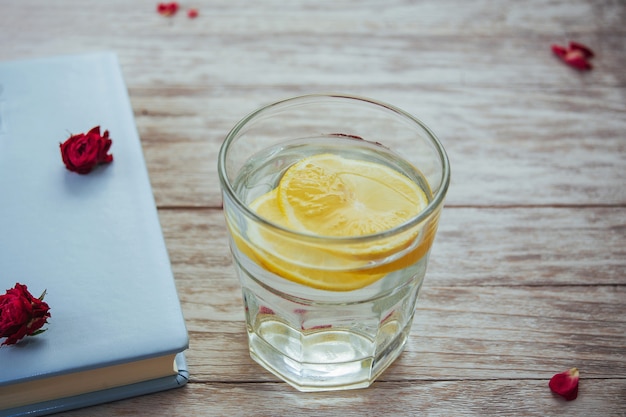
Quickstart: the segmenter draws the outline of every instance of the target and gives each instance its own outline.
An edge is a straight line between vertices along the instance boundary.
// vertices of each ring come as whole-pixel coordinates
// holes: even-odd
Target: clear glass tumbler
[[[223,196],[224,211],[235,267],[241,282],[251,357],[266,369],[302,392],[368,387],[402,352],[412,324],[417,297],[425,275],[427,262],[450,179],[449,163],[444,148],[429,128],[413,116],[393,106],[362,97],[320,94],[291,98],[263,107],[241,120],[228,134],[220,150],[218,168]],[[397,187],[418,190],[425,199],[421,209],[390,229],[351,236],[334,236],[290,226],[288,220],[311,214],[321,232],[333,221],[340,225],[353,220],[333,217],[320,221],[316,216],[317,205],[291,206],[292,187],[305,198],[321,191],[327,198],[338,177],[341,189],[347,184],[363,195],[376,209],[393,208],[400,205]],[[339,173],[331,186],[324,182],[330,177],[315,177],[317,171],[299,162],[312,159],[333,167]],[[295,187],[296,180],[282,179],[293,165],[299,167],[309,181],[304,189]],[[341,161],[350,161],[349,175],[344,172]],[[357,188],[370,187],[372,195]],[[357,218],[359,207],[351,207]]]

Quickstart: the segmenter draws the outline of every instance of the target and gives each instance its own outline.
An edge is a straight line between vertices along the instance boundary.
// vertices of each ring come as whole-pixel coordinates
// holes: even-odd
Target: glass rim
[[[244,212],[245,216],[265,226],[272,228],[289,235],[303,237],[308,240],[352,244],[365,241],[383,239],[403,232],[416,226],[424,221],[442,206],[450,184],[450,168],[448,156],[441,142],[431,129],[418,118],[399,108],[384,102],[358,95],[331,93],[317,93],[300,95],[282,99],[258,108],[239,120],[226,136],[220,148],[218,156],[218,175],[222,189],[235,204]],[[347,102],[368,103],[373,106],[388,110],[416,124],[425,131],[435,148],[442,164],[442,173],[440,187],[427,206],[414,217],[390,229],[373,234],[347,237],[323,236],[294,230],[272,222],[254,212],[239,198],[226,174],[226,153],[241,129],[259,116],[277,107],[304,100],[312,100],[321,101],[328,98],[344,100]]]

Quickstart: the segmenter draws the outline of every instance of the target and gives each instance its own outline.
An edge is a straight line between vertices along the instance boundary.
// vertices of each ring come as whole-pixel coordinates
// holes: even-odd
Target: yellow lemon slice
[[[278,204],[291,228],[322,236],[337,237],[365,236],[388,230],[403,223],[421,212],[428,205],[428,198],[424,192],[417,184],[401,173],[385,165],[364,160],[350,159],[333,154],[318,154],[299,161],[287,170],[278,185]]]
[[[356,265],[354,261],[346,257],[341,253],[334,254],[319,244],[304,240],[271,227],[256,223],[249,223],[245,235],[229,221],[229,225],[236,244],[242,252],[266,269],[286,279],[315,288],[336,291],[345,291],[364,287],[383,277],[386,272],[373,270],[350,270]],[[275,189],[255,200],[250,207],[267,220],[277,224],[284,223],[284,218],[277,204]],[[363,267],[368,264],[365,260],[358,263]]]
[[[374,162],[344,158],[333,154],[319,154],[301,160],[288,169],[275,189],[261,196],[251,203],[250,208],[270,222],[295,231],[330,238],[324,245],[319,240],[302,238],[269,226],[254,222],[248,225],[245,238],[238,230],[232,230],[235,242],[243,252],[270,271],[290,280],[315,288],[337,291],[346,291],[365,287],[391,272],[412,265],[425,255],[432,244],[438,216],[434,215],[428,222],[390,237],[351,244],[331,242],[335,238],[367,236],[388,230],[405,222],[423,210],[429,202],[426,194],[418,185],[396,170]]]

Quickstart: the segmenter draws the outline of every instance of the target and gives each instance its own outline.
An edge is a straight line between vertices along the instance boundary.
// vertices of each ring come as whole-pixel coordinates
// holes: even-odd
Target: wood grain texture
[[[192,378],[186,388],[61,414],[66,415],[276,415],[571,416],[626,416],[626,131],[626,4],[619,0],[474,0],[389,0],[323,0],[315,2],[221,0],[181,2],[182,11],[171,19],[156,14],[154,1],[0,1],[0,60],[111,50],[118,54],[129,91],[191,341],[187,356]],[[406,352],[369,390],[301,394],[262,370],[248,356],[239,283],[233,269],[222,212],[216,162],[220,145],[233,124],[258,107],[288,96],[329,91],[359,94],[389,102],[419,117],[437,133],[448,151],[452,167],[452,182]],[[550,45],[572,40],[590,45],[596,53],[592,72],[580,73],[562,64],[550,51]],[[580,396],[572,403],[552,396],[546,385],[551,375],[574,366],[581,368]],[[190,6],[198,8],[201,16],[192,21],[183,13]]]
[[[432,127],[446,147],[452,165],[452,182],[446,204],[479,206],[488,205],[626,205],[626,119],[622,97],[626,90],[599,88],[577,93],[567,90],[479,88],[438,86],[430,88],[408,87],[403,91],[384,86],[357,90],[359,94],[380,98],[395,104],[416,115]],[[192,90],[163,90],[158,92],[142,89],[133,95],[133,102],[158,204],[162,206],[206,206],[219,207],[220,201],[217,173],[217,154],[221,143],[232,126],[244,115],[274,99],[305,93],[304,89],[262,89],[234,93],[217,89]]]
[[[87,413],[91,416],[133,415],[139,410],[159,410],[161,415],[176,416],[198,415],[205,416],[330,416],[417,416],[434,417],[465,416],[477,417],[490,416],[522,416],[537,417],[556,416],[587,417],[591,415],[599,415],[611,417],[623,417],[626,413],[618,401],[626,395],[626,383],[623,379],[609,380],[587,379],[580,387],[578,400],[571,402],[566,402],[552,395],[547,388],[547,381],[542,379],[521,380],[463,381],[426,381],[403,383],[375,383],[369,390],[322,393],[300,393],[286,388],[283,384],[267,383],[225,384],[213,383],[191,384],[183,389],[128,400],[63,414],[69,417],[81,416]],[[614,399],[606,403],[607,398]]]
[[[252,5],[244,1],[198,2],[202,18],[191,21],[182,14],[166,20],[154,12],[155,2],[144,0],[131,4],[118,0],[87,8],[78,0],[43,5],[35,0],[25,0],[19,6],[9,6],[0,21],[10,39],[0,57],[63,52],[79,52],[86,49],[107,48],[119,51],[128,81],[133,85],[273,85],[280,84],[303,85],[329,82],[337,86],[360,84],[410,83],[431,84],[434,79],[439,83],[497,85],[550,86],[558,83],[575,87],[581,80],[613,86],[624,81],[620,55],[613,52],[624,36],[624,5],[613,0],[568,2],[535,0],[521,4],[513,0],[476,2],[470,6],[455,0],[421,2],[389,1],[383,9],[378,2],[324,1],[312,5],[267,1]],[[603,69],[587,76],[565,76],[569,69],[556,66],[549,49],[550,42],[565,42],[572,37],[593,45],[598,53],[597,66]],[[96,16],[99,28],[94,29],[91,16]]]

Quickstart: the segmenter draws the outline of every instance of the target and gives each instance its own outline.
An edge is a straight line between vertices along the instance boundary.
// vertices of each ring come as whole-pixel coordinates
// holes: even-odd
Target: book
[[[26,337],[16,344],[0,347],[0,416],[42,415],[183,386],[188,378],[184,355],[188,345],[188,336],[128,94],[117,57],[113,52],[63,56],[0,63],[0,295],[18,282],[25,285],[36,298],[45,290],[51,316],[43,334]],[[85,133],[95,126],[108,131],[113,142],[110,151],[115,160],[85,175],[69,172],[61,161],[60,144],[72,134]]]

